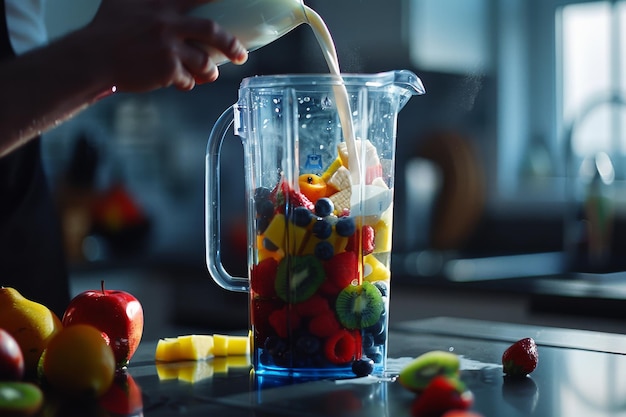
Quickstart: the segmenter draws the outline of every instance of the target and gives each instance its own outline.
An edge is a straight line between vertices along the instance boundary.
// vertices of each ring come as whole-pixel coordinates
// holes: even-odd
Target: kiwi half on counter
[[[0,415],[4,417],[22,417],[31,416],[38,412],[42,405],[43,401],[43,394],[40,388],[33,383],[25,382],[0,382]]]

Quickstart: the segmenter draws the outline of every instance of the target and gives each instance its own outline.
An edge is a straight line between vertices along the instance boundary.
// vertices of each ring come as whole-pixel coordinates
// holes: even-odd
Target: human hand
[[[115,87],[117,91],[142,92],[173,85],[180,90],[190,90],[197,84],[215,81],[219,74],[217,66],[210,58],[209,50],[217,49],[235,64],[243,64],[247,59],[247,52],[239,41],[231,34],[226,32],[216,22],[188,15],[190,9],[214,0],[103,0],[92,22],[81,30],[81,38],[85,43],[85,57],[95,56],[90,62],[94,74],[103,77],[109,87]]]

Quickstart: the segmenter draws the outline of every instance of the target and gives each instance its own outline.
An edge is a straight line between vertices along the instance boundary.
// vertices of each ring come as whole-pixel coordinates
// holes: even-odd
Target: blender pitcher
[[[220,116],[209,137],[206,158],[206,262],[212,278],[224,289],[249,292],[251,359],[256,374],[303,377],[354,377],[352,367],[355,363],[376,374],[383,373],[386,364],[387,332],[390,292],[395,139],[398,113],[411,96],[425,93],[421,81],[410,71],[402,70],[376,74],[256,76],[244,79],[240,85],[238,102]],[[243,145],[247,201],[248,277],[233,277],[223,267],[220,257],[220,203],[219,198],[220,148],[226,132],[232,124]],[[351,129],[341,128],[346,120],[351,123]]]

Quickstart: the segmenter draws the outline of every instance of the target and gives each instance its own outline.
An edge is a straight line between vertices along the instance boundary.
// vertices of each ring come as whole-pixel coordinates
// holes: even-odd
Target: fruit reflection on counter
[[[132,376],[126,372],[117,372],[113,383],[107,392],[104,393],[99,399],[100,406],[115,416],[142,416],[143,406],[142,392],[141,389]]]
[[[104,281],[101,281],[101,288],[96,290],[88,290],[77,295],[72,299],[65,312],[62,321],[63,326],[70,326],[76,324],[89,324],[95,327],[105,334],[115,355],[116,367],[121,368],[126,367],[134,354],[142,338],[144,322],[143,310],[140,302],[131,294],[125,291],[104,289]]]
[[[177,380],[189,383],[195,383],[212,377],[216,374],[227,374],[230,368],[249,369],[250,363],[249,355],[250,349],[250,338],[246,336],[234,336],[218,334],[210,335],[197,335],[193,334],[160,339],[157,344],[155,355],[157,373],[160,380]]]

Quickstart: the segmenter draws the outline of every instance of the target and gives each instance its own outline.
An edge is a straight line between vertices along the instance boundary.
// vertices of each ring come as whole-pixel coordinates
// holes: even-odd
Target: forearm
[[[74,33],[44,48],[34,50],[18,58],[0,63],[0,158],[21,145],[87,107],[112,88],[111,81],[107,80],[97,68],[97,64],[84,42],[79,41],[80,33]]]

